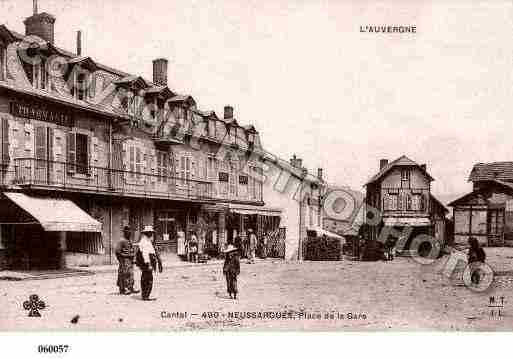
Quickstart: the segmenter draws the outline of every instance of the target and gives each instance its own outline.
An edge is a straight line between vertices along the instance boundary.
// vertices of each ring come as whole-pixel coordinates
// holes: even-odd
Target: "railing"
[[[183,178],[167,176],[161,176],[153,174],[90,166],[83,166],[61,162],[42,160],[31,158],[14,159],[15,168],[13,184],[39,186],[46,187],[124,195],[172,199],[189,199],[210,200],[214,199],[213,192],[213,186],[211,182],[194,180]]]
[[[421,215],[427,215],[430,208],[430,190],[427,188],[395,188],[391,187],[387,188],[386,187],[381,189],[381,207],[384,212],[399,212],[404,213],[404,212]]]

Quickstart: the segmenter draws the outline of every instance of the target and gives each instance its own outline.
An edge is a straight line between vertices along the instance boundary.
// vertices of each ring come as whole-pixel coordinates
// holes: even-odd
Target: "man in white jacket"
[[[153,287],[153,272],[158,268],[159,272],[162,272],[162,263],[160,257],[153,244],[154,231],[152,226],[145,226],[141,233],[141,238],[139,242],[139,248],[137,262],[141,272],[141,285],[142,299],[146,301],[155,300],[154,298],[150,299],[150,295]]]

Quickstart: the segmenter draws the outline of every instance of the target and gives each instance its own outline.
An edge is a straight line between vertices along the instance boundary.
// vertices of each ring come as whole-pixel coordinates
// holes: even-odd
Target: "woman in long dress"
[[[185,256],[187,255],[186,251],[185,238],[185,234],[180,228],[177,232],[177,254],[180,256]]]

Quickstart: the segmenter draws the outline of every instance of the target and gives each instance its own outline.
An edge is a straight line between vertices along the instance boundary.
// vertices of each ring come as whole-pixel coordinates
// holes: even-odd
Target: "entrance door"
[[[502,245],[504,240],[504,209],[490,209],[488,212],[488,245]]]

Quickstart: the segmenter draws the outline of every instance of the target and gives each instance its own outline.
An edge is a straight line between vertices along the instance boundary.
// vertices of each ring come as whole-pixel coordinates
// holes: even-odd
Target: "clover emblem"
[[[23,302],[23,308],[29,312],[28,316],[31,317],[41,317],[39,310],[41,310],[45,309],[46,305],[44,301],[40,300],[38,295],[34,294],[29,296],[29,300]]]

